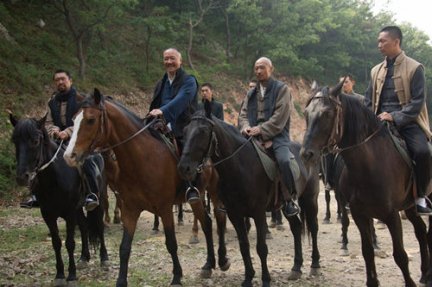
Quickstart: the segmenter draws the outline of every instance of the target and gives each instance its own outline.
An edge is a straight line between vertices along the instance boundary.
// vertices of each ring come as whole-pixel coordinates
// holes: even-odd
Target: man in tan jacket
[[[374,67],[371,71],[371,81],[365,95],[365,104],[373,110],[381,121],[388,121],[393,123],[405,141],[411,157],[414,162],[414,170],[416,175],[417,193],[416,206],[418,215],[432,215],[432,210],[427,204],[425,199],[427,186],[430,180],[430,155],[428,145],[428,141],[432,134],[429,127],[429,121],[426,106],[425,78],[423,65],[408,56],[401,50],[402,38],[402,32],[398,26],[388,26],[381,30],[378,37],[378,48],[385,57],[384,61]]]

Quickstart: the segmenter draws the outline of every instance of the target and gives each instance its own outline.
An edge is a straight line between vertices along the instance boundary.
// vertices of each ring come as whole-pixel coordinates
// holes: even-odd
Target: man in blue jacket
[[[163,61],[166,72],[161,80],[157,83],[150,107],[149,115],[153,117],[164,117],[168,127],[173,133],[181,150],[183,144],[183,128],[188,124],[193,113],[196,111],[198,102],[197,98],[198,92],[198,83],[194,76],[188,75],[181,66],[182,62],[182,57],[179,51],[174,48],[169,48],[163,52]],[[200,198],[197,189],[189,188],[187,194],[187,200],[190,202]]]

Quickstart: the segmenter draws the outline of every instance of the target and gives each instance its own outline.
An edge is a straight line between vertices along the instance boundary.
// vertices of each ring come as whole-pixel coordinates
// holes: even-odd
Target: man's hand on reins
[[[384,112],[380,114],[379,113],[378,118],[382,121],[386,121],[393,122],[393,118],[391,114],[386,112]]]
[[[261,131],[259,126],[255,126],[253,127],[249,127],[243,130],[243,133],[249,136],[257,136],[261,134]]]
[[[163,116],[163,114],[162,110],[158,109],[154,109],[149,112],[149,116],[155,117],[159,117]]]

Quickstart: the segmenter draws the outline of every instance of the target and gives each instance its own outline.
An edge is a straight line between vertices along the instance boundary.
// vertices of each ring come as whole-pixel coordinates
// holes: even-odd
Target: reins
[[[120,142],[110,146],[106,147],[102,149],[98,149],[98,152],[101,153],[108,151],[125,143],[128,142],[150,127],[157,119],[158,118],[153,118],[149,123],[127,138],[124,140],[120,141]],[[103,121],[104,115],[106,113],[102,113],[101,118],[102,116],[102,120],[101,127],[103,126],[104,119]],[[102,129],[102,135],[103,133],[103,127]]]
[[[37,168],[31,173],[30,180],[31,182],[35,178],[38,173],[44,170],[54,162],[57,158],[57,156],[63,144],[63,140],[62,139],[55,153],[51,159],[46,163],[39,167],[35,167]],[[42,155],[43,145],[43,144],[41,144],[41,153]]]

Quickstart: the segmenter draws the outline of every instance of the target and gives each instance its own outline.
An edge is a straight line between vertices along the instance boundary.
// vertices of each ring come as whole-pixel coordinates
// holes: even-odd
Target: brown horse
[[[357,100],[341,93],[342,82],[333,89],[325,88],[313,92],[305,111],[307,127],[302,149],[302,156],[305,162],[314,163],[319,160],[320,154],[323,149],[329,149],[334,152],[339,152],[343,158],[346,166],[341,175],[340,184],[341,190],[349,203],[352,216],[361,234],[363,256],[366,264],[367,286],[378,286],[379,282],[377,278],[371,232],[374,217],[386,223],[392,237],[394,260],[402,271],[406,286],[416,286],[410,275],[408,265],[408,258],[403,246],[402,229],[399,211],[404,209],[407,216],[414,226],[416,236],[420,246],[422,275],[420,281],[432,287],[432,272],[429,254],[432,247],[432,239],[431,218],[429,218],[429,232],[426,234],[426,226],[422,219],[416,215],[413,196],[412,171],[394,146],[388,130],[383,123],[378,120],[374,113]]]
[[[142,211],[146,210],[160,216],[162,220],[166,239],[166,246],[171,256],[173,264],[173,277],[171,285],[181,286],[182,269],[177,254],[177,244],[174,227],[173,206],[185,201],[185,185],[180,178],[177,171],[177,160],[166,144],[157,138],[157,134],[149,132],[149,124],[144,126],[143,121],[121,104],[103,96],[96,88],[94,93],[86,98],[82,106],[82,110],[76,117],[74,123],[74,131],[71,141],[65,154],[65,158],[72,165],[83,160],[86,156],[97,148],[104,150],[112,149],[116,155],[120,172],[116,183],[121,200],[121,217],[124,229],[122,241],[120,247],[120,268],[116,286],[127,286],[128,263],[130,255],[132,242],[138,219]],[[205,264],[202,268],[201,276],[210,276],[211,270],[215,268],[215,257],[213,245],[211,219],[200,200],[190,205],[193,211],[199,220],[206,238],[207,246],[207,259]],[[217,219],[219,239],[218,262],[221,269],[226,271],[229,267],[230,263],[226,256],[226,250],[224,242],[225,216],[218,213]],[[212,169],[206,169],[203,175],[197,183],[197,188],[201,191],[208,190],[216,194],[217,173]]]

